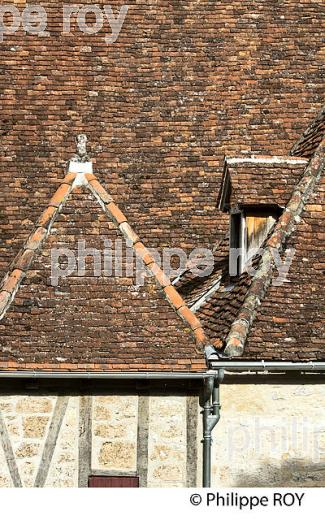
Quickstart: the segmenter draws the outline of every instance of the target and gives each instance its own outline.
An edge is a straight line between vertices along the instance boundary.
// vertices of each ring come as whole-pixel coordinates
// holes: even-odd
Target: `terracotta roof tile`
[[[146,248],[142,242],[136,242],[134,246],[134,250],[137,256],[142,259],[146,266],[147,265],[154,263],[154,259],[147,248]]]
[[[194,330],[201,328],[201,322],[187,306],[182,306],[184,307],[180,307],[177,311],[180,316],[189,324],[193,331]]]
[[[140,240],[139,236],[135,233],[131,227],[127,222],[124,222],[118,226],[120,230],[123,234],[126,240],[127,240],[133,244],[133,245],[139,242]]]
[[[269,291],[270,280],[273,275],[274,267],[272,252],[276,250],[281,254],[285,244],[299,224],[302,212],[308,212],[310,216],[315,215],[315,231],[319,229],[324,212],[323,205],[319,203],[307,203],[313,194],[324,167],[324,142],[318,149],[312,160],[305,168],[300,180],[291,186],[291,192],[284,211],[277,224],[270,232],[262,248],[264,255],[257,255],[252,262],[257,274],[254,278],[245,272],[238,278],[229,278],[228,270],[229,254],[229,244],[227,240],[219,258],[220,268],[217,261],[213,271],[206,279],[196,279],[187,272],[177,279],[175,285],[188,304],[196,301],[209,293],[209,288],[217,278],[221,275],[219,286],[195,312],[212,344],[221,355],[258,357],[265,356],[266,336],[254,336],[255,348],[251,347],[251,343],[249,334],[256,318],[257,308],[261,306]],[[262,318],[266,321],[270,315],[271,323],[281,323],[273,320],[274,306],[281,309],[287,324],[290,320],[290,306],[283,298],[277,301],[275,292],[272,298],[272,310],[270,310],[270,301],[264,311]],[[269,348],[269,359],[278,358],[282,359],[289,355],[289,343],[282,342],[282,350],[276,352]],[[322,248],[322,241],[317,248],[318,233],[313,233],[314,243],[312,250],[319,259]],[[301,285],[306,277],[302,275],[302,264],[299,264],[299,280]],[[324,270],[324,264],[313,262],[313,271],[317,272],[316,267]],[[299,353],[300,358],[306,357],[307,347],[304,347],[304,352]],[[308,250],[304,253],[303,248],[301,254],[305,257],[311,254]],[[295,290],[293,286],[287,286],[288,296],[291,289]],[[306,236],[302,238],[304,244],[309,244]],[[310,353],[318,349],[314,346],[310,346]],[[275,338],[275,332],[269,333],[271,337]],[[324,358],[318,353],[318,359]],[[244,351],[246,340],[248,345]],[[317,317],[320,311],[318,306]],[[292,276],[297,276],[293,271]],[[313,327],[317,328],[316,322]]]
[[[108,204],[112,203],[113,199],[105,189],[96,178],[92,180],[90,180],[88,185],[90,189],[94,191],[96,195],[100,198],[103,203]],[[108,208],[110,212],[112,207]],[[92,173],[92,177],[96,177],[93,175]],[[87,174],[88,176],[89,178],[89,174]]]
[[[202,363],[196,362],[196,369],[204,366],[202,349],[207,339],[204,333],[199,320],[187,306],[175,288],[171,286],[169,279],[154,261],[148,250],[142,243],[127,221],[125,216],[93,174],[87,174],[80,179],[81,183],[80,188],[77,177],[73,174],[67,179],[68,183],[61,184],[56,193],[52,198],[49,206],[43,213],[38,222],[42,224],[33,231],[26,243],[13,262],[4,283],[4,289],[0,293],[0,308],[3,317],[11,302],[11,297],[18,288],[42,243],[51,230],[51,228],[62,209],[71,190],[77,185],[81,194],[84,185],[88,188],[125,238],[131,241],[135,252],[145,263],[163,290],[162,292],[171,307],[175,312],[175,317],[179,315],[192,331],[193,341],[196,346],[196,352],[202,356]],[[124,358],[132,355],[133,348],[138,348],[136,342],[132,343],[128,342],[124,355],[120,347],[116,359],[112,356],[111,363],[103,362],[90,364],[91,370],[102,369],[121,369],[126,370],[129,365]],[[43,362],[37,368],[44,370],[76,370],[78,364],[66,361],[55,364]],[[132,367],[151,370],[158,366],[156,362],[145,361],[145,354],[137,352],[141,362],[137,361]],[[185,368],[193,369],[193,360],[185,360],[181,354],[175,357],[174,363]],[[36,366],[32,363],[20,363],[10,362],[9,369]],[[160,364],[165,368],[172,369],[172,360],[165,361]],[[123,364],[117,362],[123,358]],[[167,324],[171,319],[167,317]],[[184,329],[187,334],[189,329]],[[20,302],[19,296],[16,301]],[[77,184],[73,184],[75,179]]]
[[[202,350],[206,344],[207,346],[208,340],[206,334],[204,331],[205,330],[201,327],[199,327],[194,330],[195,337],[198,345]]]
[[[108,204],[107,203],[106,207],[111,217],[116,223],[118,225],[127,222],[127,218],[114,202],[112,202]]]
[[[75,180],[76,176],[76,174],[75,173],[71,173],[69,172],[64,178],[61,184],[68,184],[72,185]]]
[[[42,244],[43,240],[45,239],[47,234],[47,230],[46,229],[42,227],[38,227],[32,234],[29,238],[25,246],[26,249],[29,249],[34,251],[38,249]]]
[[[1,319],[6,311],[11,300],[11,295],[7,291],[1,290],[0,293],[0,319]]]
[[[65,200],[68,196],[71,190],[71,185],[69,184],[61,184],[51,199],[49,203],[49,206],[59,207]]]
[[[6,277],[2,286],[1,290],[5,291],[11,294],[15,291],[19,284],[22,280],[24,278],[25,274],[22,270],[18,269],[14,269],[11,273],[11,274]]]
[[[86,175],[85,173],[85,177],[87,181],[97,180],[97,176],[96,178],[95,174],[91,173],[87,173]]]
[[[170,285],[170,280],[155,262],[148,264],[148,268],[154,275],[157,281],[162,288],[163,288]]]
[[[185,302],[178,292],[173,286],[170,285],[166,287],[165,286],[164,291],[169,302],[174,306],[176,310],[180,308],[181,307],[186,305]]]
[[[251,325],[255,317],[257,308],[260,304],[266,293],[271,282],[274,268],[274,253],[270,250],[277,250],[280,252],[285,242],[292,232],[297,220],[299,218],[305,204],[319,180],[325,166],[325,138],[319,145],[313,157],[307,167],[301,180],[295,188],[292,197],[292,208],[296,208],[294,212],[291,208],[291,199],[288,203],[285,211],[275,226],[272,235],[268,241],[261,258],[260,266],[255,274],[250,287],[245,297],[242,308],[239,312],[237,317],[231,326],[226,340],[226,344],[224,354],[228,356],[238,356],[243,354],[244,348]],[[297,197],[300,197],[302,204],[297,204]]]
[[[17,255],[13,261],[12,266],[26,272],[29,268],[33,259],[34,255],[34,251],[22,249]]]
[[[38,221],[38,224],[43,227],[46,228],[48,228],[47,227],[55,217],[57,210],[58,209],[53,206],[50,206],[46,208],[40,217]]]
[[[226,158],[223,178],[218,198],[220,209],[224,210],[226,206],[234,207],[238,205],[259,205],[263,204],[285,206],[288,202],[291,196],[293,189],[302,176],[309,159],[301,158],[270,156],[266,157],[256,156],[251,158]]]

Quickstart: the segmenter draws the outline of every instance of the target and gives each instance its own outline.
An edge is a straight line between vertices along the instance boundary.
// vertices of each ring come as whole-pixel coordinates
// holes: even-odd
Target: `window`
[[[135,476],[98,476],[94,475],[89,477],[88,487],[101,487],[99,488],[109,487],[111,488],[116,487],[120,488],[125,487],[139,487],[139,477]]]
[[[278,208],[246,208],[233,210],[230,215],[230,241],[229,270],[230,276],[235,276],[240,275],[245,270],[245,266],[250,259],[256,254],[262,245],[281,212]]]

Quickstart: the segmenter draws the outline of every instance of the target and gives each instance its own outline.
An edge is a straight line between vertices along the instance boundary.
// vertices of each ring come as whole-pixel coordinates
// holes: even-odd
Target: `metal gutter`
[[[0,378],[10,379],[19,378],[46,379],[102,379],[106,380],[113,379],[143,379],[147,380],[160,379],[197,379],[201,380],[213,376],[215,371],[201,372],[203,373],[195,372],[117,372],[88,372],[84,371],[62,372],[29,371],[25,371],[0,371]]]
[[[325,362],[286,362],[260,361],[223,361],[219,358],[218,360],[211,359],[211,355],[208,360],[210,367],[215,370],[222,368],[227,371],[251,371],[258,372],[273,371],[277,372],[282,371],[293,371],[320,372],[325,371]]]

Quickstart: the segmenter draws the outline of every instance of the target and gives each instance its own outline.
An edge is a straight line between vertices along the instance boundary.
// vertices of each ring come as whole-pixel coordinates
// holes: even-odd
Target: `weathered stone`
[[[27,458],[32,457],[38,454],[39,445],[38,444],[24,443],[22,444],[21,444],[19,448],[16,449],[15,453],[18,458]]]
[[[117,469],[126,470],[134,467],[135,461],[135,445],[131,443],[117,442],[106,442],[102,444],[99,455],[99,462],[101,465],[111,469]]]
[[[0,475],[0,488],[5,488],[12,487],[12,483],[9,478],[5,477]]]
[[[118,423],[114,425],[110,424],[101,423],[96,425],[94,431],[94,435],[98,437],[106,438],[110,439],[114,438],[118,438],[125,437],[126,433],[126,426],[125,426],[122,421],[121,424]]]
[[[45,397],[36,397],[25,397],[18,400],[16,407],[16,412],[25,414],[32,413],[50,413],[52,410],[52,403],[50,399]]]
[[[13,402],[12,398],[4,397],[2,398],[0,398],[0,411],[3,413],[7,413],[12,411],[13,409]]]
[[[153,477],[156,479],[167,481],[179,481],[183,479],[183,475],[180,466],[173,464],[165,464],[157,467],[153,473]]]
[[[95,408],[94,415],[94,419],[97,420],[110,420],[112,416],[112,415],[111,411],[103,406],[98,406]]]
[[[23,418],[23,429],[25,437],[32,438],[42,438],[44,435],[49,420],[48,417],[40,416],[28,416]]]
[[[151,461],[156,461],[163,462],[167,461],[171,462],[182,461],[184,460],[184,455],[182,451],[178,450],[176,450],[170,447],[163,444],[159,445],[156,445],[154,449],[151,453],[150,458]]]

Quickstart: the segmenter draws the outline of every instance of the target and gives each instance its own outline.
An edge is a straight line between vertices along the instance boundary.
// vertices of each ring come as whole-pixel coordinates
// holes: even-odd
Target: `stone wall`
[[[93,396],[93,403],[92,428],[92,469],[106,471],[114,470],[119,471],[136,471],[137,467],[137,428],[138,396]]]
[[[0,486],[31,487],[35,486],[64,487],[78,486],[78,427],[79,405],[77,397],[57,397],[50,395],[18,395],[16,396],[0,396],[0,429],[1,433],[0,454]]]
[[[307,383],[303,384],[225,384],[221,386],[221,419],[214,431],[212,474],[212,486],[225,486],[260,487],[267,486],[325,486],[325,385]]]

